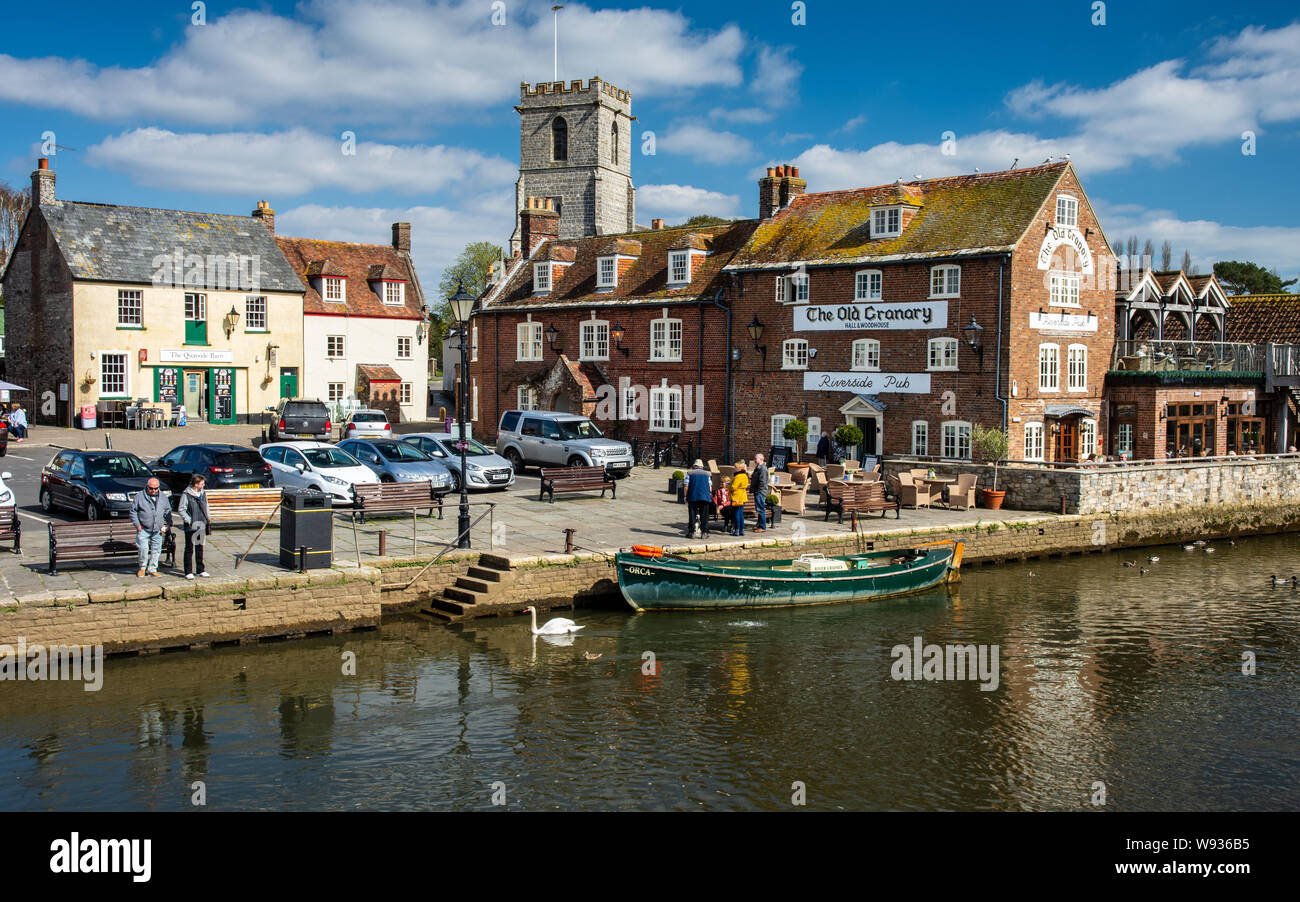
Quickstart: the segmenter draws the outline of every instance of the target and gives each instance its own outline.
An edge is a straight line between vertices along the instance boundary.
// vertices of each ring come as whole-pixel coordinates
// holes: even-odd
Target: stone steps
[[[508,559],[497,555],[482,554],[476,566],[471,566],[465,576],[458,577],[454,585],[444,588],[440,595],[430,598],[429,606],[420,613],[444,622],[456,622],[484,616],[497,616],[510,613],[517,613],[521,606],[519,602],[510,600],[509,593],[513,580]]]

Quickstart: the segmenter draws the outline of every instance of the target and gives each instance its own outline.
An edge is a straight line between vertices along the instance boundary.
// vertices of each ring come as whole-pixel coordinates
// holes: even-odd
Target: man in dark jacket
[[[136,539],[139,567],[137,576],[159,576],[157,571],[165,528],[171,525],[172,517],[169,499],[160,492],[160,481],[156,478],[149,478],[145,490],[137,493],[134,498],[130,510],[131,523],[136,527]]]
[[[708,530],[709,510],[711,506],[712,485],[710,473],[704,469],[702,461],[697,458],[687,476],[686,495],[689,511],[688,528],[686,534],[686,538],[708,538]]]
[[[759,453],[754,455],[754,465],[750,480],[750,489],[755,502],[756,522],[755,533],[764,532],[766,528],[766,513],[767,497],[769,489],[769,474],[763,454]]]
[[[823,430],[816,451],[819,465],[825,466],[829,461],[831,454],[831,443],[830,438],[827,432]]]

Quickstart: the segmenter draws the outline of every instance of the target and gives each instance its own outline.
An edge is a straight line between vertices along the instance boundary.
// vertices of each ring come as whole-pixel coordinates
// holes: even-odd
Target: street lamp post
[[[461,360],[459,387],[457,403],[459,433],[457,446],[460,453],[460,500],[458,522],[458,548],[470,549],[470,517],[466,483],[466,426],[468,398],[468,346],[466,338],[475,298],[466,292],[461,281],[456,294],[448,299],[452,314],[459,324],[459,348]]]

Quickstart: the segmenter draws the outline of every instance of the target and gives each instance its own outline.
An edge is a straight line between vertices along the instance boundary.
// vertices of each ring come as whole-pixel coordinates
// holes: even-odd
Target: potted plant
[[[684,471],[677,469],[670,475],[668,493],[679,493],[679,501],[683,500],[681,496],[684,489],[686,475]]]
[[[778,525],[781,521],[781,516],[782,510],[780,504],[780,497],[777,493],[772,493],[767,496],[767,503],[770,525]]]
[[[801,449],[809,431],[806,422],[795,419],[785,423],[782,434],[784,438],[794,442],[795,462],[801,462]]]
[[[845,423],[839,426],[834,433],[833,437],[837,445],[842,449],[849,449],[857,447],[863,442],[864,436],[862,431],[857,425]]]
[[[993,468],[993,489],[982,489],[983,503],[986,508],[996,510],[1001,509],[1006,492],[997,490],[998,462],[1006,457],[1009,445],[1008,437],[1005,431],[999,428],[993,428],[976,425],[971,430],[971,446],[974,457],[987,461]]]

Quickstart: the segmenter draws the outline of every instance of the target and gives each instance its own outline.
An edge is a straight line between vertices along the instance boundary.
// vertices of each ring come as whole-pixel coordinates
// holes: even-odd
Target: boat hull
[[[960,562],[960,551],[951,546],[926,551],[923,557],[905,565],[885,566],[873,563],[873,559],[888,558],[893,552],[838,558],[870,569],[822,572],[794,572],[779,569],[791,565],[791,561],[691,561],[670,557],[649,558],[620,551],[616,559],[620,589],[627,603],[637,611],[666,610],[739,609],[790,607],[844,603],[893,597],[925,591],[952,579]]]

